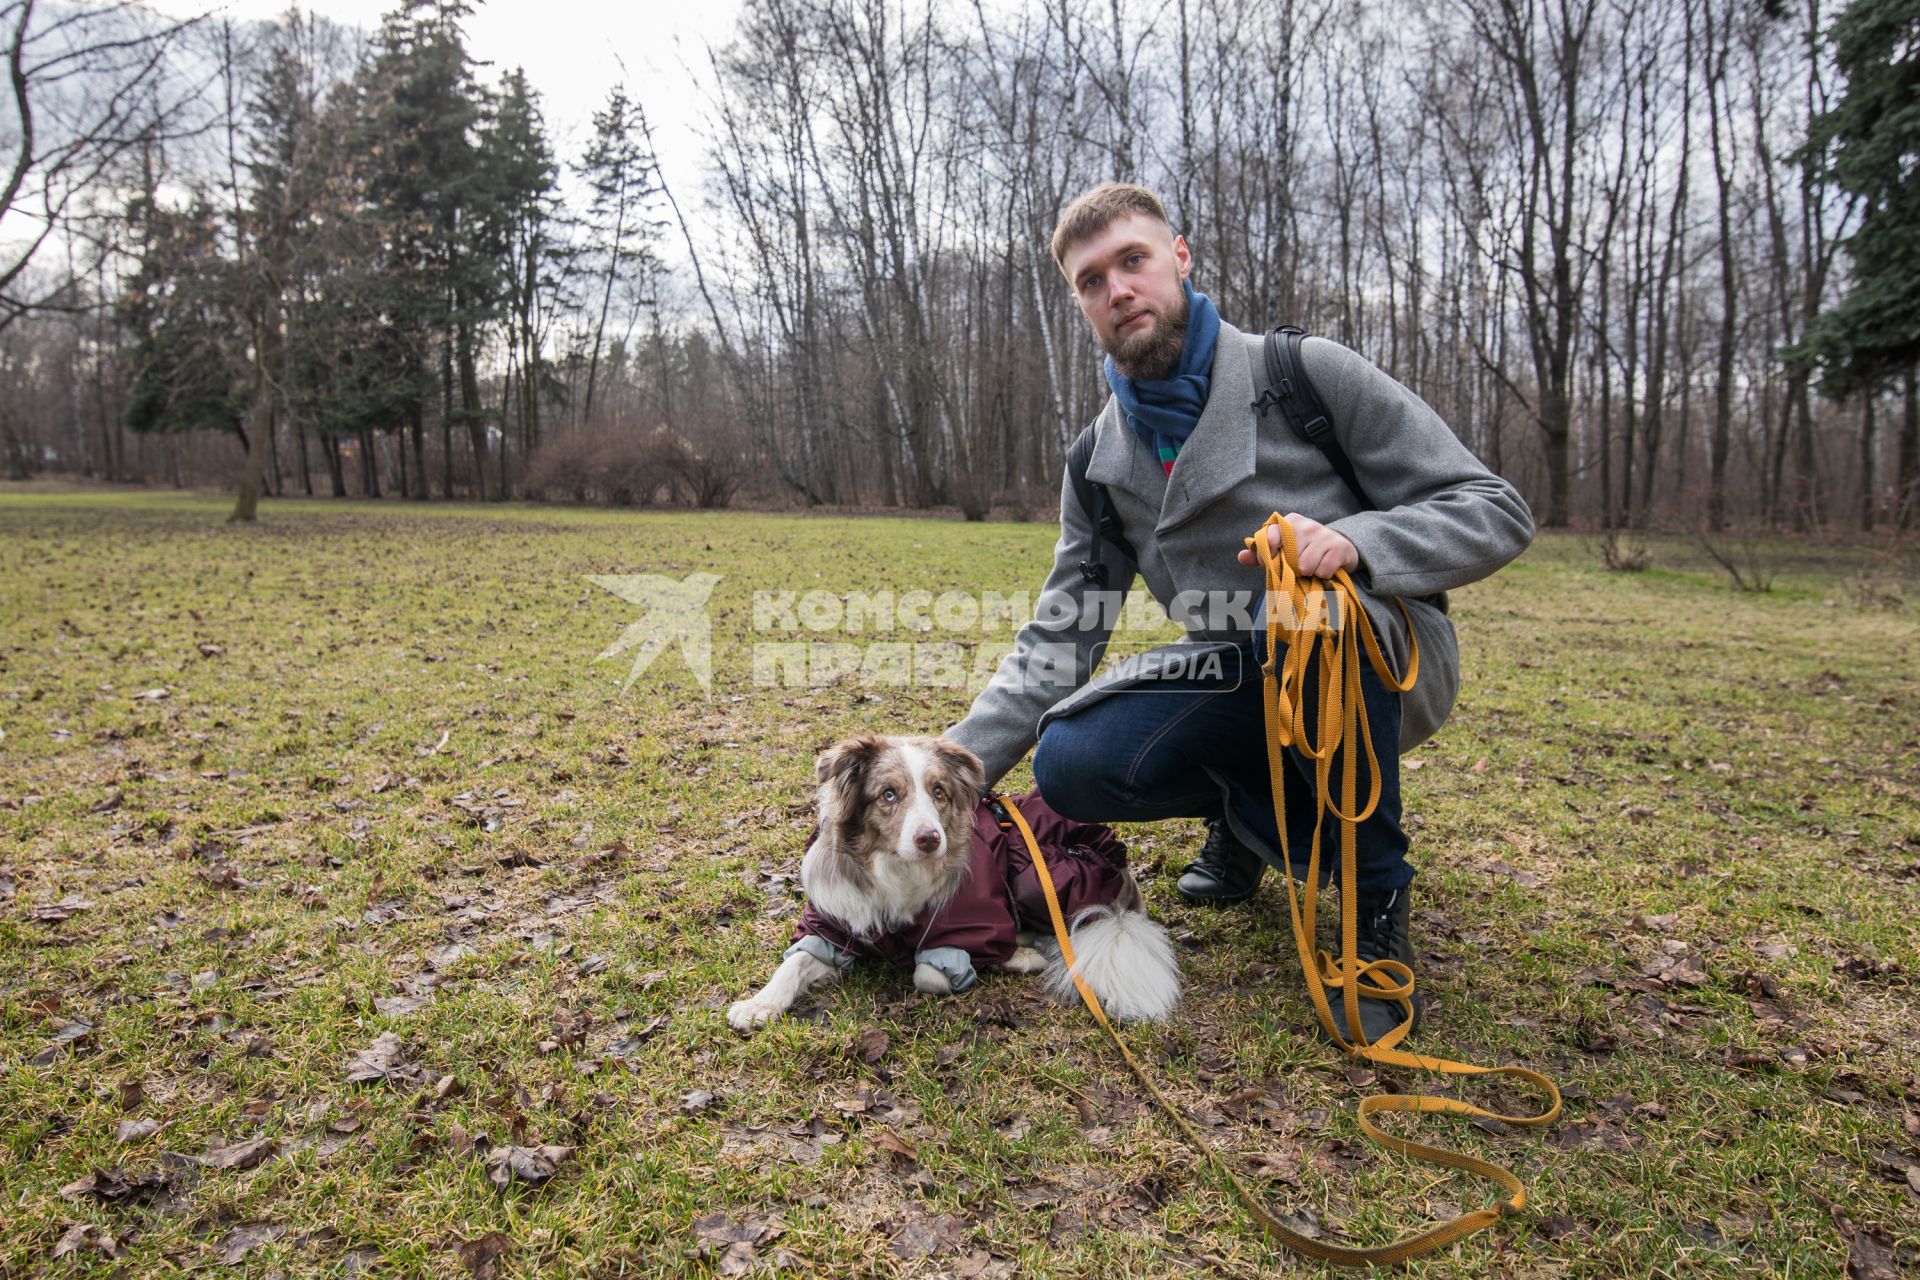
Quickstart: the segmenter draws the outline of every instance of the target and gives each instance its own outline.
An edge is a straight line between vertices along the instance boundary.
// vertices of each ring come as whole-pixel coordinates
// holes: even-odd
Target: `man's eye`
[[[1097,286],[1100,282],[1100,277],[1096,276],[1092,276],[1083,281],[1082,288],[1083,291],[1091,289]]]
[[[1130,255],[1127,261],[1129,265],[1135,265],[1144,259],[1144,254],[1137,254]]]

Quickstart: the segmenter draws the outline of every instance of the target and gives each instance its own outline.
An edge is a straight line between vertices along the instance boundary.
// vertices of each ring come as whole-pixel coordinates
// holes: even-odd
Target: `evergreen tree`
[[[1916,56],[1916,32],[1920,32],[1920,0],[1854,0],[1830,31],[1837,65],[1847,82],[1835,107],[1815,119],[1808,146],[1817,155],[1823,179],[1866,200],[1867,212],[1846,244],[1854,269],[1847,296],[1819,316],[1806,345],[1825,369],[1824,388],[1836,396],[1881,383],[1920,362],[1920,56]]]
[[[121,420],[131,430],[155,433],[213,430],[233,433],[247,444],[242,421],[247,407],[248,370],[236,307],[233,264],[220,252],[218,216],[205,195],[197,195],[184,210],[170,210],[144,194],[130,202],[126,219],[140,245],[136,265],[117,308],[118,318],[135,336],[128,354],[130,392]]]
[[[623,84],[611,89],[605,108],[593,114],[594,136],[578,169],[591,191],[587,216],[588,255],[597,274],[598,309],[593,324],[582,417],[591,416],[608,320],[617,283],[624,281],[637,287],[636,308],[652,302],[650,287],[659,265],[653,245],[665,223],[654,214],[661,191],[655,160],[644,143],[646,128],[641,107],[628,98]]]
[[[420,461],[423,407],[432,385],[427,353],[433,336],[440,340],[442,360],[443,493],[452,493],[452,427],[464,424],[472,447],[477,493],[486,496],[488,413],[479,405],[475,352],[481,327],[492,318],[501,266],[473,241],[488,221],[486,179],[474,139],[485,107],[459,23],[472,12],[464,0],[422,0],[387,15],[376,38],[373,58],[361,77],[361,109],[355,145],[381,241],[382,286],[379,310],[389,318],[408,366],[402,392],[413,428],[415,461]],[[416,476],[416,496],[425,497],[424,476]],[[461,399],[453,404],[456,367]]]
[[[1914,375],[1920,363],[1920,45],[1920,0],[1854,0],[1830,29],[1836,64],[1847,84],[1836,106],[1815,119],[1807,145],[1824,180],[1866,201],[1866,213],[1846,245],[1854,269],[1846,296],[1811,323],[1805,343],[1788,359],[1811,360],[1823,367],[1822,390],[1830,396],[1873,395],[1898,378],[1905,383],[1906,411],[1897,460],[1900,518],[1911,521],[1920,502],[1920,426],[1916,422]]]
[[[518,385],[507,388],[517,402],[523,451],[530,451],[538,439],[540,396],[551,383],[541,351],[548,325],[542,302],[552,297],[556,284],[554,269],[560,249],[552,230],[558,216],[556,167],[535,92],[529,87],[523,70],[516,68],[505,76],[491,116],[482,131],[480,146],[491,223],[484,238],[490,251],[500,255],[499,311],[505,325],[510,360],[509,382],[517,365]],[[502,422],[501,493],[505,497],[506,433]]]

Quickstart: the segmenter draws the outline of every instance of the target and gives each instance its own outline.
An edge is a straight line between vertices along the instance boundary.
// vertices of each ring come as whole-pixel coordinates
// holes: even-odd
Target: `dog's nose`
[[[941,834],[937,828],[930,826],[925,826],[914,835],[914,844],[922,853],[931,854],[938,850],[941,840]]]

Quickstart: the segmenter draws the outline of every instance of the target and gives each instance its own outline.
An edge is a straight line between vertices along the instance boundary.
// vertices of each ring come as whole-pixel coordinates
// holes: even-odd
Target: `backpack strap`
[[[1113,511],[1105,486],[1091,481],[1087,474],[1095,439],[1095,425],[1088,425],[1069,448],[1066,460],[1067,474],[1082,508],[1093,524],[1092,543],[1088,559],[1080,563],[1079,570],[1085,582],[1104,588],[1108,585],[1108,567],[1103,554],[1103,541],[1114,545],[1131,561],[1138,563],[1137,553],[1124,535],[1119,519]]]
[[[1265,338],[1264,359],[1267,387],[1251,405],[1263,420],[1269,408],[1277,407],[1297,437],[1319,450],[1356,499],[1362,510],[1377,510],[1360,484],[1352,463],[1336,437],[1331,418],[1307,374],[1301,352],[1304,331],[1294,326],[1281,326],[1268,331]]]

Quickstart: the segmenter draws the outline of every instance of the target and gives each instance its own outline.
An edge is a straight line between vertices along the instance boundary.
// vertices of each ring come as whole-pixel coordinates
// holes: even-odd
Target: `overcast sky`
[[[541,99],[557,156],[569,161],[579,157],[591,128],[591,116],[613,84],[624,78],[651,122],[663,175],[691,216],[700,177],[702,146],[697,134],[706,73],[706,44],[726,42],[741,0],[494,0],[480,3],[465,25],[472,57],[487,64],[481,74],[491,83],[516,64],[523,67]],[[270,20],[287,10],[287,0],[233,0],[223,7],[190,0],[163,0],[159,7],[174,13],[226,12],[245,20]],[[375,30],[383,14],[395,5],[374,0],[316,0],[305,8],[340,22]]]

